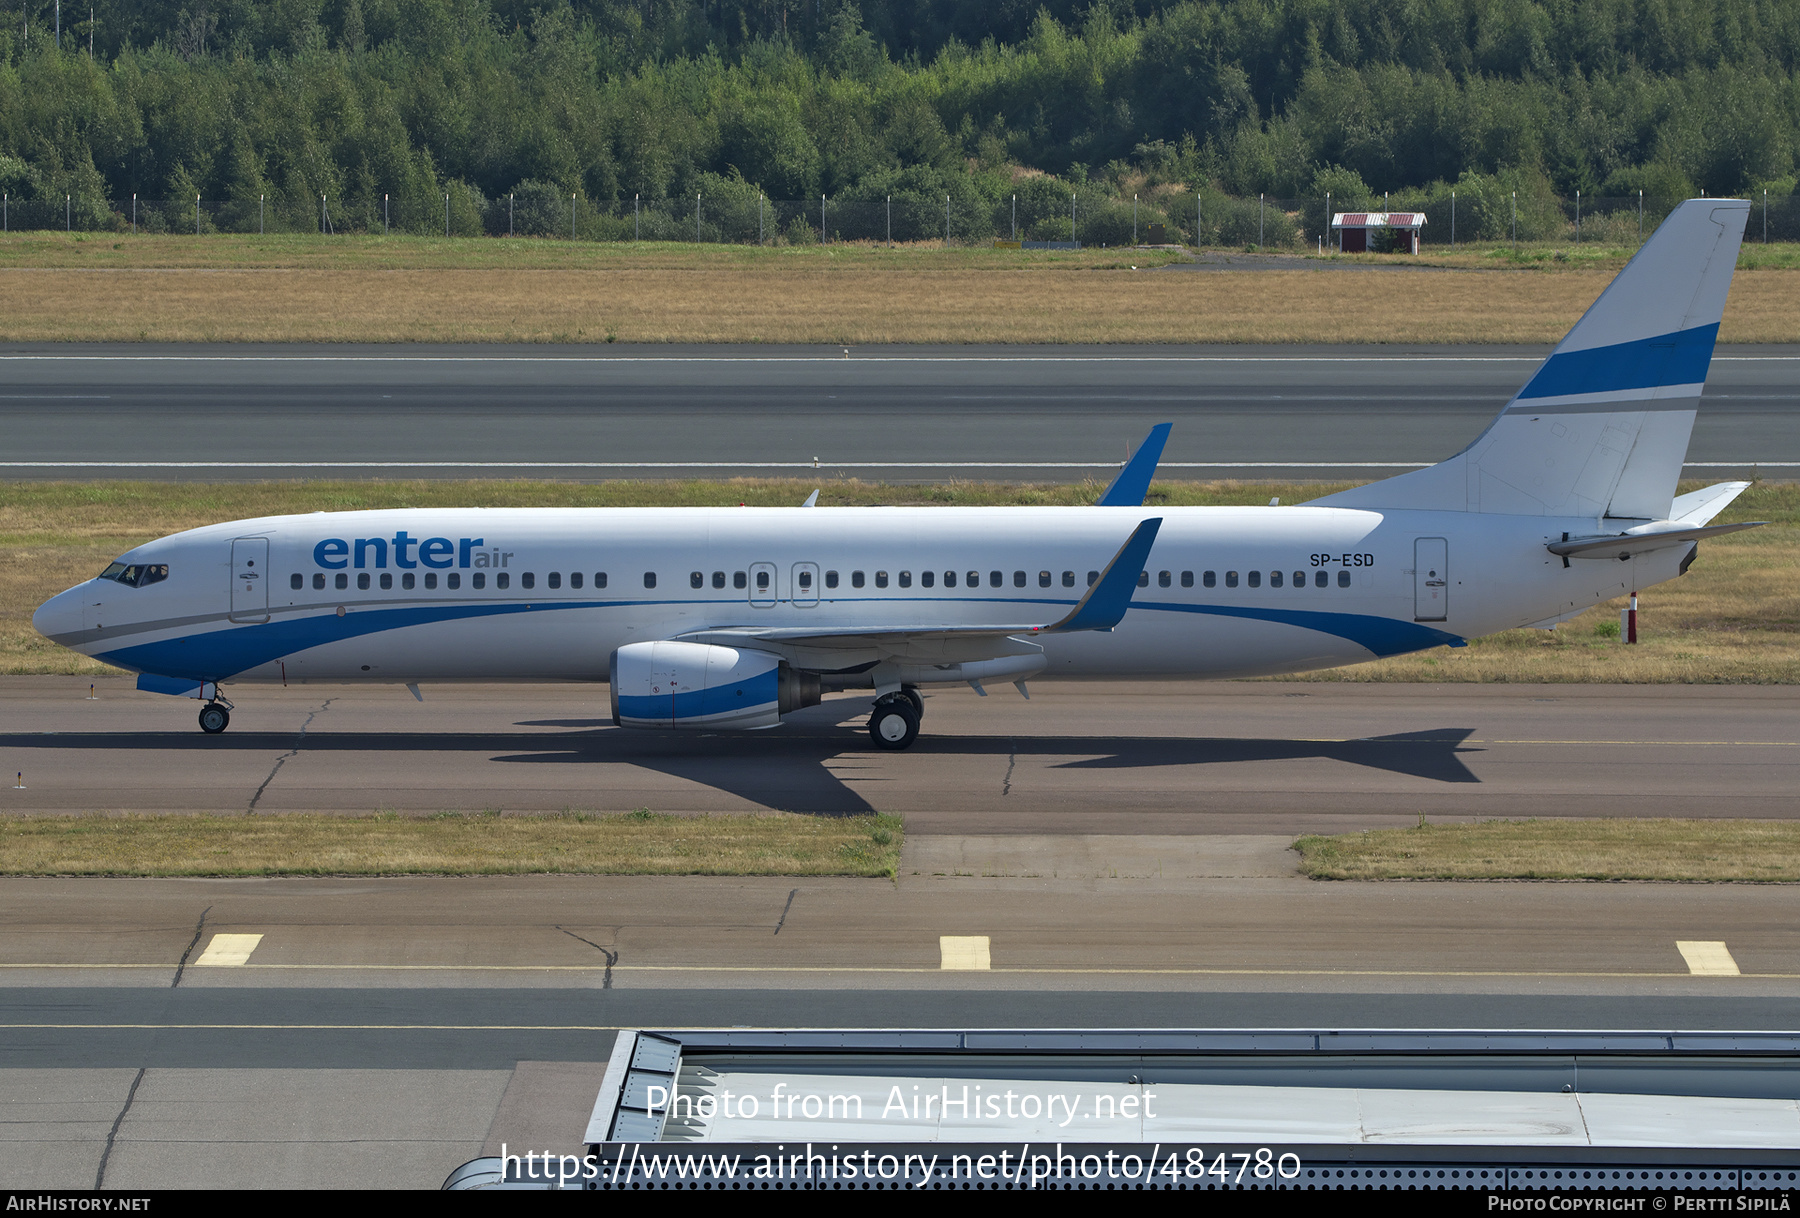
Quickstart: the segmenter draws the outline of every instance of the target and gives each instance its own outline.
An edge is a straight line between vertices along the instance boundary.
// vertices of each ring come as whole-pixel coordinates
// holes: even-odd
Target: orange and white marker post
[[[1631,594],[1626,612],[1627,622],[1626,621],[1625,641],[1629,644],[1636,644],[1638,640],[1638,593],[1634,590]]]

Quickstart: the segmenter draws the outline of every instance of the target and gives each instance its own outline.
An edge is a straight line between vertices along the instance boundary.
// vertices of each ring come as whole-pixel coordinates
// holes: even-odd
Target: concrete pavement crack
[[[124,1119],[134,1101],[136,1093],[146,1073],[146,1067],[140,1067],[130,1086],[124,1105],[112,1125],[107,1138],[101,1159],[98,1165],[94,1187],[97,1190],[103,1187],[106,1167],[118,1133]]]
[[[188,962],[189,958],[198,944],[203,931],[206,919],[210,912],[210,905],[202,911],[196,926],[193,937],[178,962],[177,971],[171,984],[171,989],[178,988]]]
[[[602,954],[606,962],[603,978],[603,989],[608,990],[612,989],[612,971],[618,961],[619,955],[618,951],[610,951],[606,948],[557,924],[554,928],[596,949]]]
[[[253,795],[246,810],[247,815],[255,812],[258,803],[286,761],[296,756],[303,745],[307,731],[314,718],[328,708],[333,699],[327,699],[317,708],[310,712],[301,726],[293,747],[275,761],[274,766]]]

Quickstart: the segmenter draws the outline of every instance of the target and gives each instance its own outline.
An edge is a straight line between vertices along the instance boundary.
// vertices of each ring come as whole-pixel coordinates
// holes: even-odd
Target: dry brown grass
[[[1636,880],[1800,882],[1800,823],[1785,821],[1642,819],[1544,821],[1536,819],[1375,831],[1334,836],[1307,836],[1296,840],[1303,872],[1313,878],[1349,880],[1416,879]]]
[[[304,815],[253,817],[185,816],[67,816],[0,818],[0,874],[176,876],[457,874],[851,875],[894,876],[902,838],[901,818],[881,815],[829,818],[774,814],[679,817],[642,812],[619,815],[566,814],[546,816],[447,813],[423,818],[381,814],[365,818]]]
[[[702,269],[293,271],[182,270],[148,273],[0,269],[0,341],[324,342],[687,342],[714,343],[1396,343],[1546,343],[1559,338],[1611,279],[1603,271],[1381,274],[1377,273],[1285,271],[1163,273],[1077,270],[839,270],[775,265]],[[1744,277],[1734,288],[1720,337],[1727,342],[1800,342],[1800,272],[1768,271]]]
[[[565,483],[512,481],[256,483],[252,484],[70,483],[0,483],[0,673],[114,674],[116,670],[44,641],[30,626],[30,612],[49,596],[90,577],[118,554],[141,542],[198,525],[270,514],[374,508],[461,506],[653,506],[797,503],[817,485],[824,505],[908,504],[964,506],[1091,503],[1100,488],[1092,483],[1053,485],[973,482],[935,485],[750,479],[723,481]],[[1617,621],[1620,602],[1609,602],[1550,632],[1515,630],[1475,641],[1467,648],[1444,648],[1303,676],[1301,680],[1413,682],[1800,683],[1800,483],[1761,483],[1737,501],[1719,520],[1771,520],[1772,526],[1707,542],[1687,576],[1647,591],[1640,600],[1640,645],[1626,646],[1595,631]],[[1343,484],[1157,481],[1149,501],[1169,505],[1295,503],[1342,488]]]

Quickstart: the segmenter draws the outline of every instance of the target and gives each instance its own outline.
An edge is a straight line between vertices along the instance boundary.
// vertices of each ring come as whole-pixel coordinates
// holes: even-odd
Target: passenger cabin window
[[[905,588],[910,587],[912,582],[912,575],[910,571],[902,571],[898,573],[898,583],[900,587]]]
[[[1148,571],[1140,571],[1137,583],[1137,587],[1147,587],[1149,583],[1149,575]]]
[[[714,589],[724,589],[726,585],[726,579],[724,571],[714,571],[711,576],[711,584]]]
[[[1019,570],[1014,572],[1013,577],[1013,585],[1018,588],[1022,588],[1026,586],[1027,581],[1026,572]]]
[[[316,590],[324,590],[326,586],[326,577],[321,573],[315,573],[312,578],[312,587]]]
[[[1053,577],[1050,571],[1045,570],[1038,573],[1038,586],[1042,588],[1047,588],[1051,586]]]
[[[583,574],[579,572],[572,572],[569,577],[569,585],[571,589],[581,589],[583,585]]]
[[[643,578],[643,586],[647,589],[652,589],[656,588],[657,584],[656,574],[653,572],[645,572]],[[481,578],[477,575],[477,579]]]
[[[980,573],[977,571],[970,571],[966,573],[966,586],[970,588],[977,588],[981,585]]]
[[[486,577],[485,573],[477,572],[472,575],[471,584],[473,590],[481,590],[485,588],[486,581]]]
[[[756,574],[756,587],[759,592],[765,592],[770,588],[771,577],[769,572],[765,570],[759,570]]]
[[[597,589],[605,589],[608,585],[608,577],[606,572],[603,571],[594,573],[594,587]]]
[[[1071,570],[1065,570],[1062,574],[1062,586],[1066,588],[1071,588],[1075,586],[1075,573]]]
[[[825,573],[825,586],[829,589],[835,589],[839,587],[840,580],[839,573],[833,569]]]
[[[290,587],[295,590],[301,590],[304,586],[304,576],[299,573],[295,573],[291,576]]]
[[[1281,588],[1283,585],[1283,573],[1278,570],[1270,572],[1268,585],[1272,588]]]
[[[521,574],[521,588],[528,590],[533,589],[535,585],[535,574],[531,572],[525,572]],[[505,584],[503,581],[500,586],[505,588]]]
[[[1322,570],[1315,571],[1314,586],[1320,588],[1328,587],[1328,573]]]
[[[853,572],[851,578],[852,587],[860,589],[865,586],[865,573],[859,570]]]
[[[371,585],[371,579],[369,573],[363,572],[357,575],[356,583],[359,590],[368,590]]]
[[[1194,573],[1190,570],[1181,572],[1180,585],[1184,588],[1192,588],[1194,585]]]
[[[424,587],[428,590],[435,590],[438,586],[438,574],[429,572],[425,575],[424,582]]]
[[[1090,588],[1098,581],[1099,575],[1098,571],[1089,571],[1087,574],[1087,584]]]
[[[876,571],[874,579],[876,588],[886,588],[888,585],[888,573],[884,571]]]
[[[349,583],[347,574],[340,572],[334,578],[334,586],[336,590],[344,590],[348,588]]]
[[[694,571],[690,573],[690,587],[693,589],[703,589],[705,580],[704,574],[699,571]]]
[[[1293,574],[1293,586],[1296,588],[1304,588],[1306,585],[1306,575],[1304,571],[1295,571]]]
[[[1003,583],[1003,572],[996,570],[990,572],[989,579],[990,586],[994,588],[1002,587]]]
[[[1228,588],[1234,588],[1238,586],[1239,578],[1237,571],[1227,571],[1225,574],[1225,586]]]
[[[1172,587],[1172,575],[1170,571],[1165,570],[1158,573],[1158,586],[1164,588]]]
[[[510,583],[510,574],[506,572],[501,572],[496,574],[496,588],[503,590],[508,588]]]
[[[803,569],[798,576],[798,583],[800,588],[804,591],[810,591],[812,587],[812,572]]]
[[[1337,585],[1341,588],[1347,588],[1351,586],[1352,579],[1350,570],[1340,570],[1337,574]]]
[[[954,571],[945,571],[943,574],[943,583],[946,588],[953,588],[957,586],[957,573]]]
[[[1261,572],[1253,570],[1247,573],[1247,583],[1250,588],[1257,588],[1261,586]]]
[[[935,573],[929,570],[920,573],[920,581],[921,587],[929,588],[934,586],[935,582]]]
[[[415,588],[416,576],[413,572],[408,572],[402,575],[401,583],[403,590],[412,590]]]
[[[461,577],[459,573],[451,572],[446,577],[446,588],[449,590],[459,590],[461,585]]]
[[[1203,573],[1202,582],[1204,587],[1211,588],[1216,587],[1216,572],[1209,570]]]
[[[747,588],[747,574],[743,571],[738,571],[733,573],[733,587],[738,590],[743,590]]]
[[[379,578],[379,585],[382,590],[391,590],[393,586],[393,578],[391,573],[383,572]]]
[[[551,572],[548,576],[548,587],[553,590],[561,588],[561,578],[560,572]]]

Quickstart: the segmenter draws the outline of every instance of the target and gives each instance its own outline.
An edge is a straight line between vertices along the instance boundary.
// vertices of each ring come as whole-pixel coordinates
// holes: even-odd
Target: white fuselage
[[[1041,636],[1046,676],[1243,676],[1323,669],[1566,618],[1601,601],[1675,576],[1692,547],[1673,548],[1627,561],[1559,560],[1544,545],[1568,533],[1592,533],[1597,521],[1460,512],[1294,507],[1198,508],[477,509],[372,511],[263,518],[196,529],[136,547],[121,563],[167,565],[167,578],[139,587],[96,578],[47,601],[33,621],[44,635],[127,670],[201,682],[605,681],[611,652],[633,643],[730,628],[1048,625],[1067,613],[1141,520],[1164,519],[1128,613],[1113,631]]]

